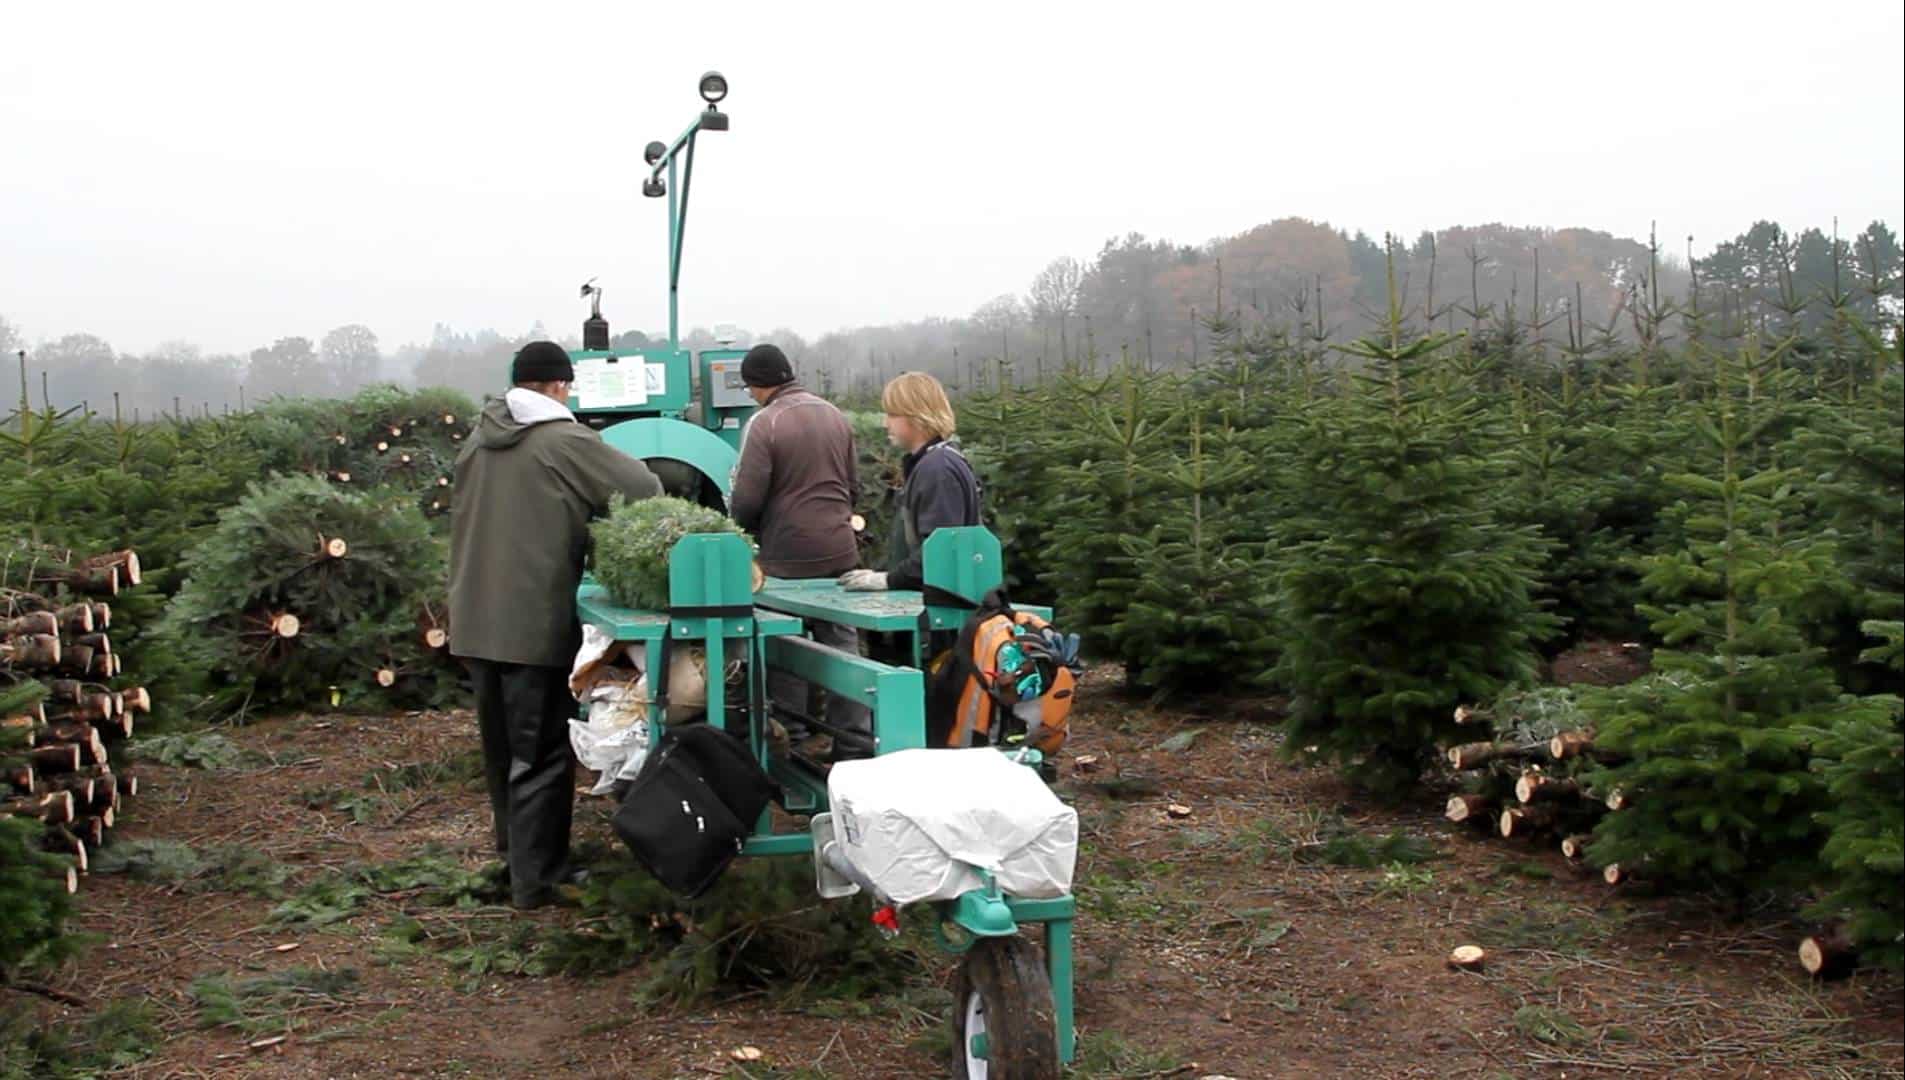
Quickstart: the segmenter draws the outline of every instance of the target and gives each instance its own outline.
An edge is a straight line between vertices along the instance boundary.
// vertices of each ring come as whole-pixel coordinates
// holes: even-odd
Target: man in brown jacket
[[[587,548],[589,520],[605,513],[614,494],[636,499],[660,495],[662,486],[645,464],[606,445],[597,433],[576,421],[565,405],[575,373],[567,352],[553,341],[525,344],[512,362],[513,389],[486,404],[455,465],[449,589],[451,653],[463,659],[473,679],[497,849],[505,859],[516,905],[538,907],[553,900],[557,886],[575,877],[568,864],[575,776],[567,723],[577,710],[566,681],[581,639],[574,603]]]
[[[752,347],[742,362],[742,379],[761,408],[748,422],[730,489],[730,515],[758,540],[763,572],[784,579],[835,578],[858,565],[857,542],[851,523],[857,481],[852,429],[837,407],[798,385],[789,360],[777,346],[765,344]],[[835,728],[834,761],[872,755],[871,715],[859,704],[830,695],[826,709],[828,725]],[[784,722],[795,740],[806,734],[799,717],[808,714],[809,688],[805,682],[774,672],[769,677],[771,697],[789,713]],[[810,620],[809,628],[815,641],[857,655],[858,635],[852,628]]]

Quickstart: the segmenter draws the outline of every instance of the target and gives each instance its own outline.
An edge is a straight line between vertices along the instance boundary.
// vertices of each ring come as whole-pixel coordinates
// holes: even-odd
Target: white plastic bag
[[[895,904],[952,899],[983,884],[976,870],[990,870],[1005,893],[1023,898],[1055,898],[1069,893],[1076,861],[1078,830],[1076,810],[1063,804],[1031,769],[988,747],[958,750],[918,749],[834,765],[828,781],[834,832],[841,852],[864,879]]]
[[[600,683],[588,690],[588,721],[570,720],[571,745],[579,762],[601,774],[590,794],[606,794],[618,780],[633,779],[645,760],[652,740],[647,714],[646,688],[641,680],[634,683]]]

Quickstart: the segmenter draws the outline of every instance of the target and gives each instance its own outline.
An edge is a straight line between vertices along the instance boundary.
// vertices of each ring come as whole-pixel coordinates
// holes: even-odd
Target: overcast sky
[[[229,351],[363,321],[390,347],[427,339],[435,322],[514,333],[537,321],[573,333],[585,313],[576,286],[598,275],[616,329],[665,326],[665,207],[638,192],[642,145],[678,134],[699,107],[695,78],[712,66],[729,76],[732,131],[702,138],[682,283],[682,325],[789,326],[809,336],[846,325],[964,314],[997,293],[1022,290],[1051,257],[1088,256],[1127,230],[1196,243],[1288,214],[1400,234],[1456,224],[1580,225],[1643,237],[1652,218],[1675,249],[1692,233],[1702,248],[1766,216],[1791,226],[1900,222],[1905,189],[1905,9],[1897,0],[1830,3],[1277,3],[1061,4],[625,3],[122,3],[0,0],[0,312],[34,340],[89,330],[132,352],[175,338]]]

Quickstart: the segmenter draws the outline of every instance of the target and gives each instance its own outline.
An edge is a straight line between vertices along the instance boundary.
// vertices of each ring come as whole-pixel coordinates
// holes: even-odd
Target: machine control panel
[[[713,409],[752,408],[756,405],[742,380],[741,370],[744,353],[734,350],[708,350],[701,353],[707,385],[707,402]]]

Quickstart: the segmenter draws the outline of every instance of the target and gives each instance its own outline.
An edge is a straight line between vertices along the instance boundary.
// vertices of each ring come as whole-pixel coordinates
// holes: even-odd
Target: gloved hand
[[[861,569],[856,569],[841,576],[837,581],[845,591],[865,592],[887,591],[887,573]]]

